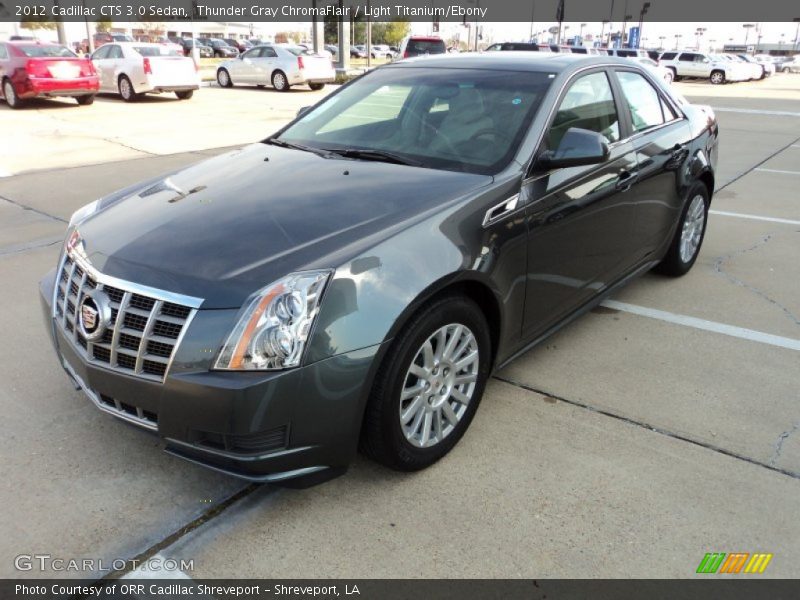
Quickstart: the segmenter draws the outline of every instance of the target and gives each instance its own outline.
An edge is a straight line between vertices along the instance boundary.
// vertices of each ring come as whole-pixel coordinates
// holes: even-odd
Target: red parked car
[[[80,105],[90,105],[99,89],[99,79],[91,60],[77,56],[74,52],[61,45],[26,41],[27,42],[0,42],[0,97],[4,98],[11,108],[19,108],[29,98],[67,96],[74,97]]]

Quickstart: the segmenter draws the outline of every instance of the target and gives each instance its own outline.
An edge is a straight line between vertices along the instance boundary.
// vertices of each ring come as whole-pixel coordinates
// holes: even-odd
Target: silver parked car
[[[271,85],[276,91],[288,91],[291,86],[306,84],[313,90],[321,90],[325,84],[335,81],[335,72],[329,56],[317,54],[305,47],[288,44],[269,44],[256,47],[244,53],[237,59],[225,61],[217,69],[217,81],[222,88],[242,84],[253,84],[259,86]]]
[[[793,60],[787,61],[780,64],[779,68],[782,73],[800,73],[800,58],[794,58]]]
[[[199,87],[200,79],[194,61],[188,57],[184,57],[182,52],[162,44],[131,42],[105,44],[96,50],[91,58],[100,79],[100,92],[118,93],[126,102],[136,101],[144,93],[155,93],[174,92],[179,100],[189,99]]]

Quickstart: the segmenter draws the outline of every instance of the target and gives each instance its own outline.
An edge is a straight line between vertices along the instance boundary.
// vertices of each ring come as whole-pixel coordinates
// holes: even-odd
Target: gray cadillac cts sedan
[[[511,52],[422,58],[381,67],[340,88],[267,140],[114,193],[85,206],[72,217],[59,263],[40,283],[42,305],[61,366],[99,409],[160,435],[168,452],[245,479],[307,485],[343,472],[359,448],[381,463],[401,471],[425,468],[445,455],[464,434],[476,412],[489,375],[642,272],[653,268],[672,276],[689,271],[702,244],[714,182],[718,129],[712,110],[689,104],[638,63],[605,57]]]

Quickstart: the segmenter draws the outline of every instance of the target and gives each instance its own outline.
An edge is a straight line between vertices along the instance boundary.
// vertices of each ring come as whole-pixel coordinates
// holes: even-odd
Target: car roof
[[[629,66],[633,63],[627,59],[614,57],[571,53],[558,53],[519,51],[505,51],[501,52],[432,55],[421,57],[404,59],[381,68],[402,68],[408,66],[423,66],[437,68],[492,69],[515,71],[542,71],[559,73],[594,65],[614,65]]]

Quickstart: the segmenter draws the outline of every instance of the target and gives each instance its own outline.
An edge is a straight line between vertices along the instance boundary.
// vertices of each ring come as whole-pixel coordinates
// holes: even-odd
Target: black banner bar
[[[488,22],[575,21],[623,21],[626,3],[604,0],[298,0],[0,0],[0,21],[15,22],[36,20],[45,21],[61,20],[68,22],[99,21],[139,22],[176,20],[180,21],[301,22],[319,18],[363,19],[368,17],[375,21],[395,20],[452,22],[473,21]],[[797,3],[784,0],[664,0],[650,2],[645,14],[648,22],[741,22],[745,21],[790,22],[800,17]],[[632,0],[626,5],[632,20],[638,20],[644,3]]]
[[[254,600],[284,598],[295,600],[576,600],[676,600],[788,600],[800,597],[800,580],[772,580],[749,576],[733,576],[725,579],[715,576],[699,576],[695,579],[673,580],[542,580],[523,579],[501,580],[365,580],[361,579],[345,580],[284,580],[254,579],[250,580],[128,579],[106,580],[96,582],[85,580],[0,580],[0,599],[48,600],[54,598],[76,600],[88,598],[103,600],[235,600]]]

